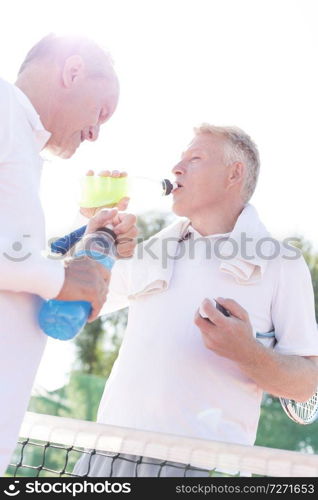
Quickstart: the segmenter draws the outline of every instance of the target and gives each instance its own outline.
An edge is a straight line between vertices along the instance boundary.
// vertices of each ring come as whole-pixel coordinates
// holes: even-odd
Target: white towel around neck
[[[239,216],[232,231],[225,241],[220,246],[220,271],[229,274],[240,284],[245,285],[253,284],[261,279],[265,271],[268,259],[273,253],[274,244],[270,234],[260,220],[256,209],[248,203]],[[169,286],[175,261],[173,257],[177,254],[179,241],[191,228],[191,222],[184,217],[179,219],[146,241],[138,245],[135,255],[130,261],[129,272],[129,298],[133,299],[141,295],[146,295],[165,291]],[[237,249],[234,256],[233,248]],[[243,243],[246,238],[246,244]]]

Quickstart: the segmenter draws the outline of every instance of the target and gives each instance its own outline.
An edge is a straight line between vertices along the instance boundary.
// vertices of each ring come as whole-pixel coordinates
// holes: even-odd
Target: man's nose
[[[175,175],[177,175],[184,174],[186,169],[184,163],[182,162],[180,162],[172,168],[171,172]]]
[[[94,125],[96,126],[91,126],[88,128],[87,139],[87,140],[92,141],[98,140],[97,139],[99,134],[99,130],[100,126],[98,125]]]

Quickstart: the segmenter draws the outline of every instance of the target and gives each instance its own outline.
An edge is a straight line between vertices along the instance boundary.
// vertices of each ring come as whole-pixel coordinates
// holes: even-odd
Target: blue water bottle
[[[81,331],[85,325],[91,313],[92,308],[90,303],[86,301],[62,301],[53,299],[44,303],[40,309],[39,318],[39,324],[41,328],[48,336],[61,340],[67,340],[71,339]],[[111,271],[116,259],[116,235],[110,228],[106,227],[97,230],[96,232],[88,234],[82,238],[75,248],[75,257],[87,256],[97,261]]]

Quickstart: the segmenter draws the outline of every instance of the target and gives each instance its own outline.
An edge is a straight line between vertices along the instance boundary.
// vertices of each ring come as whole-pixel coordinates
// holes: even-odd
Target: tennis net
[[[85,421],[28,412],[25,417],[20,433],[21,437],[12,459],[8,474],[17,477],[57,477],[99,476],[108,477],[121,476],[130,477],[147,476],[196,477],[213,476],[215,471],[220,471],[226,475],[250,475],[288,477],[318,477],[318,455],[254,446],[249,446],[177,436],[106,425]],[[124,465],[123,474],[118,473],[118,464]]]

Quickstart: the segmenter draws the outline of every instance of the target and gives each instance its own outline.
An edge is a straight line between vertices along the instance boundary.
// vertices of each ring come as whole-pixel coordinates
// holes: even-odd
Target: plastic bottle
[[[112,206],[120,201],[120,199],[126,196],[134,198],[139,197],[143,199],[144,205],[151,206],[151,203],[157,198],[169,195],[178,185],[167,179],[158,180],[145,177],[127,177],[127,175],[120,177],[101,176],[87,175],[83,181],[81,198],[79,204],[83,208],[101,207],[109,205]],[[82,237],[85,232],[87,226],[85,225],[68,234],[55,240],[51,245],[51,252],[65,255]]]
[[[177,184],[166,179],[157,180],[146,177],[127,177],[127,175],[120,177],[108,177],[88,175],[84,178],[82,185],[82,192],[79,204],[82,208],[102,207],[106,205],[113,206],[124,197],[128,196],[133,199],[142,198],[144,206],[150,207],[154,201],[162,196],[168,196],[177,186]],[[57,239],[51,243],[51,252],[64,255],[81,239],[86,230],[87,225],[85,225],[68,234]],[[131,203],[129,203],[129,208],[131,207]]]
[[[39,324],[41,328],[48,336],[61,340],[69,340],[79,333],[85,325],[90,314],[92,308],[90,303],[86,301],[62,301],[53,299],[44,303],[40,309],[39,318]],[[75,247],[75,257],[87,256],[96,260],[107,269],[111,270],[116,260],[116,235],[109,227],[99,229],[95,232],[84,236]]]
[[[130,177],[126,175],[118,177],[94,175],[86,175],[82,182],[82,190],[79,205],[84,208],[88,208],[106,206],[112,206],[119,202],[122,198],[127,196],[133,199],[139,197],[158,198],[169,195],[175,187],[177,187],[176,183],[172,183],[169,179],[155,179],[139,176],[134,176]]]

